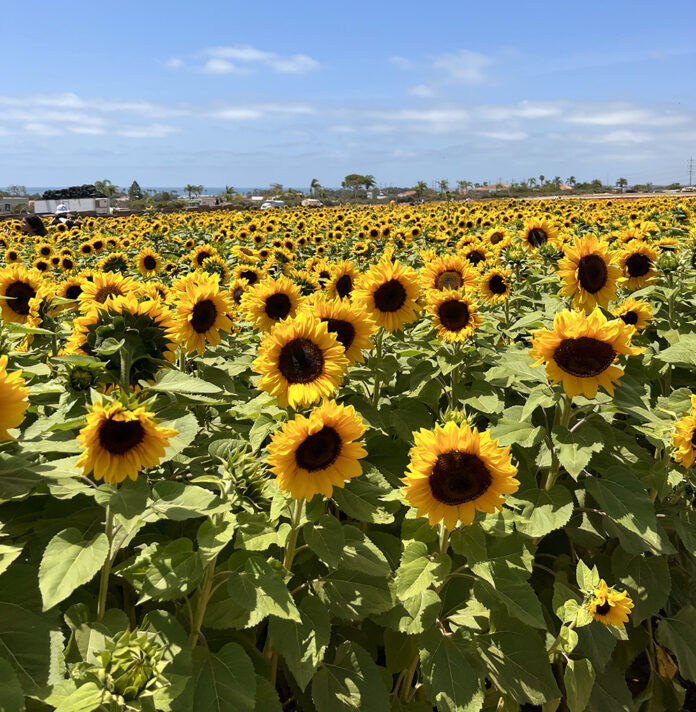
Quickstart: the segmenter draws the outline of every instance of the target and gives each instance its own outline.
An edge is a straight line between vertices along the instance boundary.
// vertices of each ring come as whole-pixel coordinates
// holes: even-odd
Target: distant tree
[[[443,194],[449,190],[449,183],[447,179],[443,179],[439,181],[438,182],[438,187],[441,194]]]
[[[616,180],[616,186],[620,188],[622,193],[624,188],[628,185],[628,180],[622,177]]]
[[[16,197],[26,196],[26,190],[25,186],[19,185],[8,185],[6,191],[9,196]]]
[[[601,191],[603,188],[603,184],[601,180],[599,179],[595,179],[591,182],[590,187],[594,192]]]
[[[227,202],[231,201],[236,194],[236,192],[232,186],[225,186],[225,189],[221,195],[223,202]]]
[[[577,183],[575,176],[571,176],[566,179],[567,186],[568,185],[574,188]]]
[[[376,185],[376,182],[374,176],[370,175],[365,175],[364,178],[363,185],[365,186],[366,190],[368,190]]]
[[[466,180],[458,180],[457,183],[458,190],[463,192],[467,191],[470,186],[472,185],[470,181]]]
[[[535,188],[537,185],[537,180],[535,177],[531,177],[528,179],[528,183],[531,188]]]
[[[129,200],[143,200],[144,196],[143,192],[137,181],[134,180],[128,190],[128,196]]]
[[[187,184],[184,188],[184,191],[188,194],[189,200],[193,194],[199,195],[203,192],[204,186],[200,185]]]
[[[113,184],[109,179],[95,181],[94,185],[97,190],[102,193],[108,198],[113,198],[119,194],[119,190],[118,186]]]
[[[419,181],[415,186],[414,189],[416,193],[419,198],[423,195],[428,188],[427,183],[423,181]]]
[[[270,192],[274,194],[278,194],[283,192],[283,184],[277,183],[270,183],[269,188]]]
[[[313,178],[310,184],[310,188],[313,195],[316,197],[318,190],[322,187],[318,180],[319,179]]]
[[[350,174],[345,176],[342,187],[348,188],[352,188],[354,197],[357,193],[357,189],[365,185],[366,177],[360,174]]]
[[[545,177],[543,174],[539,176],[539,183],[542,188],[545,183]]]
[[[552,181],[552,183],[557,189],[561,184],[562,180],[561,180],[560,176],[555,176]]]

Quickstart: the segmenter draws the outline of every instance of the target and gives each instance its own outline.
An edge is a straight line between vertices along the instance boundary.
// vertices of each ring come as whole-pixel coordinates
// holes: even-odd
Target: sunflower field
[[[0,711],[276,712],[528,712],[658,712],[696,709],[696,477],[696,201],[663,198],[634,201],[508,201],[168,214],[86,219],[81,228],[50,227],[46,236],[28,235],[19,220],[0,222]]]

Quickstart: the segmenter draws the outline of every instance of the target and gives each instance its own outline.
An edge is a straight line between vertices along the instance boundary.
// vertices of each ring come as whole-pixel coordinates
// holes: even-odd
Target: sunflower
[[[317,295],[303,305],[302,310],[312,314],[321,321],[326,323],[330,333],[333,333],[344,349],[350,364],[364,361],[362,351],[371,348],[370,336],[377,330],[377,326],[362,305],[352,303],[347,300],[335,299],[330,299],[323,295]]]
[[[498,446],[498,441],[491,439],[490,430],[480,433],[465,423],[459,425],[450,421],[443,427],[437,425],[434,430],[422,429],[414,434],[415,447],[410,450],[410,462],[407,475],[401,480],[406,486],[403,493],[407,502],[418,509],[418,517],[426,514],[432,527],[442,520],[448,529],[453,530],[459,521],[467,525],[472,523],[477,510],[488,513],[502,509],[504,496],[516,492],[520,483],[515,477],[518,469],[512,463],[510,448]]]
[[[233,279],[245,279],[250,286],[254,286],[262,277],[262,270],[254,266],[246,264],[243,264],[236,267],[233,272]]]
[[[28,399],[29,393],[21,376],[21,371],[16,371],[11,373],[7,373],[8,357],[4,354],[0,359],[0,442],[11,440],[8,430],[18,427],[24,420],[24,413],[29,405]]]
[[[490,304],[497,304],[502,302],[509,298],[511,289],[511,272],[498,267],[493,267],[482,274],[478,287],[481,298],[486,302]]]
[[[20,259],[20,255],[18,250],[14,248],[9,248],[5,251],[4,256],[5,262],[8,264],[17,263]]]
[[[639,289],[647,284],[657,273],[654,266],[658,256],[657,250],[648,244],[637,240],[630,240],[620,253],[618,259],[619,265],[622,269],[625,280],[622,285],[631,290]]]
[[[261,331],[269,331],[277,322],[294,317],[301,302],[300,290],[294,283],[285,276],[281,276],[277,280],[267,279],[248,290],[242,297],[241,309],[248,321]]]
[[[332,265],[330,278],[326,286],[327,293],[330,297],[349,298],[359,277],[359,273],[355,265],[352,261],[347,260]]]
[[[606,582],[602,579],[597,587],[593,592],[588,605],[588,609],[591,616],[605,625],[609,625],[624,628],[624,623],[628,621],[631,610],[634,606],[632,601],[625,591],[621,592],[607,586]]]
[[[82,291],[83,279],[79,276],[73,276],[61,282],[58,286],[56,295],[64,299],[78,299]]]
[[[589,313],[597,305],[606,308],[609,301],[616,297],[616,284],[621,272],[620,268],[616,265],[614,256],[609,252],[608,245],[600,240],[593,234],[575,240],[573,244],[564,248],[564,257],[558,263],[559,273],[564,283],[559,295],[573,296],[573,306]]]
[[[522,245],[529,251],[535,251],[540,247],[550,242],[555,242],[558,236],[558,230],[544,219],[533,218],[529,220],[525,223],[521,237]]]
[[[12,265],[0,270],[0,311],[5,322],[26,323],[30,310],[30,301],[34,298],[45,281],[42,275],[38,270],[26,268],[20,265]]]
[[[481,318],[478,314],[475,302],[467,297],[464,290],[431,290],[427,296],[427,310],[431,317],[439,339],[449,342],[463,343],[477,330],[481,323]]]
[[[196,248],[190,258],[191,266],[195,269],[201,268],[205,260],[214,256],[218,256],[218,252],[214,247],[207,245],[201,245]]]
[[[502,227],[491,227],[483,236],[483,243],[498,252],[502,249],[510,244],[511,240],[507,229]]]
[[[162,264],[162,257],[150,247],[147,246],[136,256],[136,266],[140,274],[145,277],[153,277],[161,270]]]
[[[40,257],[44,258],[48,258],[52,256],[54,252],[53,246],[49,244],[44,242],[39,242],[35,247],[35,253]]]
[[[370,268],[367,273],[362,275],[354,292],[353,301],[363,305],[374,320],[388,331],[393,332],[399,330],[404,324],[415,320],[420,307],[417,302],[419,294],[419,285],[418,274],[413,268],[402,265],[399,261],[393,262],[389,258],[384,258]]]
[[[93,281],[82,281],[82,292],[79,297],[81,312],[86,313],[96,305],[101,304],[107,304],[115,298],[134,294],[138,289],[138,284],[131,277],[125,277],[117,272],[108,272],[104,273],[94,272]]]
[[[80,431],[76,439],[85,450],[75,464],[87,475],[93,471],[95,478],[109,484],[118,484],[128,477],[132,480],[136,480],[139,472],[144,469],[155,467],[163,458],[170,439],[178,434],[178,430],[160,427],[153,419],[153,414],[140,407],[128,409],[118,400],[105,406],[98,402],[93,403],[91,411],[87,416],[87,424]]]
[[[196,351],[202,356],[207,342],[213,345],[220,344],[219,330],[230,332],[233,326],[227,315],[233,311],[228,294],[220,291],[217,275],[212,276],[205,273],[197,273],[195,283],[191,282],[179,297],[176,312],[177,336],[186,352]]]
[[[225,261],[217,255],[207,258],[203,261],[202,270],[210,274],[217,274],[219,278],[219,282],[221,285],[225,285],[229,282],[230,274],[230,270]]]
[[[119,251],[106,256],[98,263],[99,269],[103,272],[117,272],[121,273],[125,272],[129,269],[130,261],[128,256],[125,252]],[[125,246],[126,240],[122,241],[122,245]]]
[[[332,394],[341,382],[348,363],[343,347],[329,330],[327,324],[306,313],[302,313],[294,318],[279,322],[262,340],[253,368],[255,372],[261,374],[258,387],[275,397],[281,407],[310,405]]]
[[[680,463],[683,467],[688,468],[692,465],[696,456],[696,396],[691,395],[691,412],[676,423],[675,428],[676,432],[671,434],[672,443],[675,449],[673,455],[676,462]]]
[[[424,266],[421,271],[421,282],[424,290],[460,289],[459,288],[471,289],[475,288],[479,275],[465,259],[458,255],[446,255],[438,257],[433,254],[428,259],[424,259]]]
[[[623,374],[623,369],[613,365],[620,354],[638,355],[643,349],[630,346],[630,339],[635,330],[620,319],[609,321],[598,307],[589,316],[579,312],[565,311],[557,313],[554,319],[553,330],[542,329],[534,332],[530,354],[536,359],[535,366],[545,362],[547,378],[554,384],[562,381],[566,394],[571,397],[582,394],[587,398],[595,398],[600,385],[612,396],[614,391],[614,385]]]
[[[642,331],[648,324],[652,317],[652,308],[646,301],[631,298],[626,300],[613,309],[611,313],[614,317],[621,318],[625,324],[635,327],[637,331]]]
[[[353,407],[340,405],[333,401],[324,401],[320,406],[313,409],[308,417],[297,415],[274,434],[268,447],[268,464],[281,490],[291,493],[291,498],[311,500],[318,493],[330,498],[334,487],[343,488],[345,481],[363,474],[359,460],[368,454],[357,440],[365,433],[366,426]]]

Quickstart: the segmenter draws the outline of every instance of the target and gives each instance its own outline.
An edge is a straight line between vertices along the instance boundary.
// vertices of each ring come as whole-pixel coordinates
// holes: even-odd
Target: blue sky
[[[510,181],[538,175],[638,182],[688,181],[687,158],[696,152],[695,5],[677,0],[662,8],[651,2],[520,3],[326,2],[131,2],[107,3],[75,1],[63,4],[38,0],[28,12],[20,3],[4,9],[0,59],[0,184],[63,185],[108,178],[123,186],[136,179],[144,186],[200,183],[210,186],[308,185],[313,177],[328,186],[337,186],[348,172],[371,173],[380,184],[408,186],[419,180]]]

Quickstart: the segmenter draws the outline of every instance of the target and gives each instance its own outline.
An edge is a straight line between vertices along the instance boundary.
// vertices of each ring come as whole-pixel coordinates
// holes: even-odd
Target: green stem
[[[413,681],[419,661],[419,656],[416,655],[410,666],[406,671],[406,673],[401,683],[401,687],[399,697],[403,702],[407,702],[411,700],[415,691],[412,687]]]
[[[212,590],[216,557],[208,564],[205,574],[204,580],[200,588],[198,601],[194,618],[192,622],[190,637],[190,643],[192,647],[195,647],[200,636],[203,621]]]
[[[122,348],[120,352],[120,386],[124,396],[127,397],[130,393],[130,382],[131,360],[130,353],[127,348]]]
[[[577,616],[568,626],[562,625],[558,635],[554,641],[551,647],[548,652],[549,658],[553,659],[553,655],[560,644],[562,639],[563,628],[567,627],[569,631],[574,629],[577,623]]]
[[[552,429],[559,423],[561,430],[567,430],[569,426],[572,415],[572,399],[565,394],[556,408],[556,412]],[[543,479],[541,485],[544,490],[549,491],[555,483],[560,471],[560,462],[554,448],[552,448],[552,463],[550,468]],[[552,432],[548,434],[551,445],[553,443]]]
[[[449,533],[445,525],[442,521],[439,525],[440,530],[439,533],[439,551],[442,555],[442,553],[446,553],[449,547]]]
[[[106,559],[101,570],[98,600],[97,615],[97,620],[101,621],[105,613],[108,588],[109,575],[113,564],[112,551],[113,529],[113,514],[109,506],[106,506],[106,512],[105,531],[108,542],[108,550]]]
[[[383,337],[384,329],[380,328],[377,333],[375,340],[375,349],[373,373],[374,388],[371,402],[372,406],[376,408],[379,401],[381,386],[378,369],[382,359]]]
[[[291,515],[291,531],[286,546],[284,560],[284,566],[290,572],[296,552],[296,548],[300,527],[300,522],[302,518],[304,502],[304,499],[297,499],[294,503]]]

